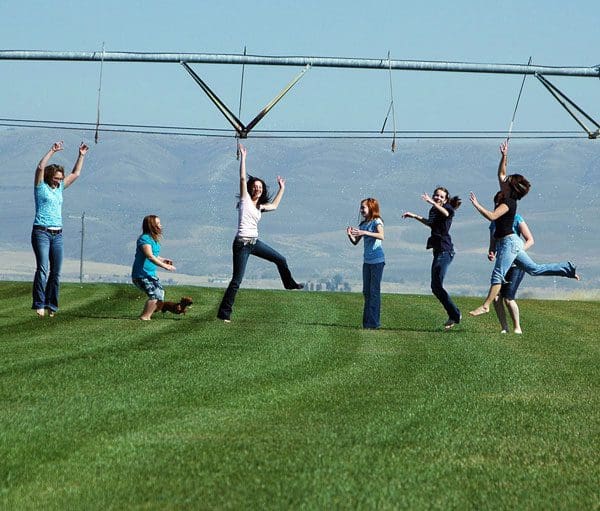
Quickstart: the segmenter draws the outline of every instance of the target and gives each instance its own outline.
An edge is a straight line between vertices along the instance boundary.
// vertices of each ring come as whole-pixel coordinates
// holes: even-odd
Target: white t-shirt
[[[254,204],[249,196],[246,196],[240,200],[238,216],[238,230],[236,235],[240,237],[247,237],[258,238],[258,223],[261,218],[261,211]]]

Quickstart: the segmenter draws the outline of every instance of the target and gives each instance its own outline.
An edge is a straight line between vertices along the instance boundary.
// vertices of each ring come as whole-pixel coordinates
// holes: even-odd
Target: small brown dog
[[[164,313],[168,311],[174,314],[185,314],[187,308],[192,306],[193,302],[191,297],[182,297],[180,302],[162,301],[157,302],[156,312],[161,311]]]

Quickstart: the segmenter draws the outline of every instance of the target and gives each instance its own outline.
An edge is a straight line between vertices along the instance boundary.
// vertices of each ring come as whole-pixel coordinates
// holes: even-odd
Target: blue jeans
[[[363,328],[372,329],[376,329],[380,327],[381,284],[383,271],[385,262],[372,264],[364,263],[362,272],[363,276],[363,293],[364,299],[363,322]]]
[[[249,256],[253,255],[276,264],[283,284],[286,289],[297,289],[298,285],[292,276],[286,261],[285,257],[264,243],[257,239],[255,243],[246,243],[235,237],[232,245],[233,259],[233,275],[221,302],[217,315],[218,319],[229,320],[231,315],[235,298],[244,276],[247,263]]]
[[[55,234],[45,231],[33,229],[31,235],[31,241],[36,260],[36,270],[34,278],[32,295],[33,299],[32,309],[48,309],[51,311],[58,311],[58,306],[60,275],[63,258],[63,237],[62,232]]]
[[[505,277],[506,282],[502,284],[500,292],[500,296],[509,300],[515,300],[517,291],[521,282],[525,275],[525,271],[520,268],[516,266],[512,266],[509,270]]]
[[[505,277],[513,263],[530,275],[535,276],[559,276],[571,278],[575,278],[575,267],[569,262],[538,264],[533,261],[523,248],[523,242],[519,236],[513,234],[497,240],[496,241],[496,259],[494,268],[491,278],[491,284],[501,284],[506,282]]]
[[[515,234],[511,234],[495,241],[496,253],[494,268],[491,277],[491,285],[506,283],[505,277],[520,251],[524,253],[522,240]]]
[[[461,315],[460,311],[456,305],[454,304],[446,290],[443,287],[445,275],[454,257],[455,253],[446,251],[439,251],[433,253],[433,259],[431,269],[431,289],[433,293],[443,306],[447,313],[449,318],[459,324]]]

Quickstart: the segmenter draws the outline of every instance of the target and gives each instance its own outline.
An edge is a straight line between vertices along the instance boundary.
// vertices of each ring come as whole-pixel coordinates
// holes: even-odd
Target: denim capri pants
[[[515,234],[511,234],[496,240],[496,256],[494,268],[491,277],[491,284],[494,285],[506,283],[505,277],[518,255],[523,249],[524,244],[520,237]]]

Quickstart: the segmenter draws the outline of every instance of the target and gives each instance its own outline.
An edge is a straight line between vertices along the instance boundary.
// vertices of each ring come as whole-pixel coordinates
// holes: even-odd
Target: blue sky
[[[600,64],[597,40],[600,12],[597,3],[586,1],[533,0],[428,2],[268,1],[116,1],[26,1],[0,0],[2,49],[18,50],[99,51],[104,43],[107,51],[241,53],[245,45],[251,54],[386,58],[388,50],[395,59],[507,63],[526,63],[530,55],[540,65],[589,66]],[[519,76],[394,71],[393,76],[397,130],[507,130],[521,81]],[[388,72],[369,70],[345,70],[313,68],[258,126],[263,129],[380,130],[390,102]],[[107,122],[226,128],[230,127],[183,69],[177,64],[108,63],[104,65],[101,120]],[[57,63],[0,61],[0,118],[26,118],[86,122],[95,122],[99,69],[99,63]],[[527,78],[514,130],[575,130],[579,128],[534,77]],[[301,69],[246,66],[242,120],[247,122]],[[240,66],[197,65],[192,67],[237,114],[241,70]],[[550,78],[598,121],[600,117],[600,80],[589,78]]]

